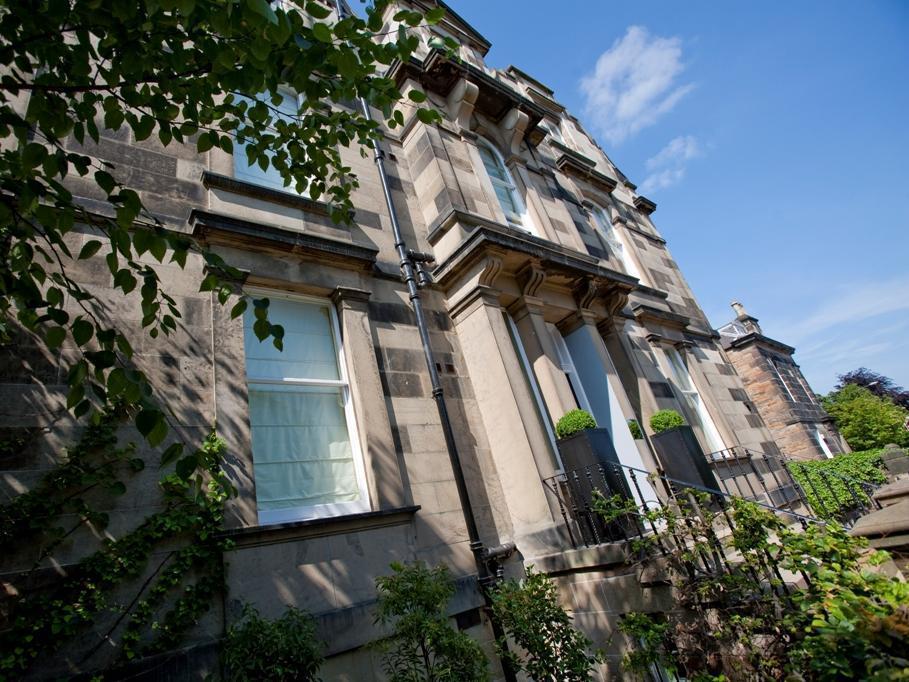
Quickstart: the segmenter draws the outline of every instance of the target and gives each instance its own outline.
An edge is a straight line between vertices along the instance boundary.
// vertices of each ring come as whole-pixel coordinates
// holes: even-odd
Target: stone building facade
[[[836,429],[833,420],[825,411],[793,358],[794,348],[764,335],[757,319],[748,314],[742,305],[736,301],[732,306],[737,315],[735,320],[719,328],[721,343],[729,360],[741,377],[750,398],[783,453],[799,459],[831,458],[836,454],[850,451],[848,445]]]
[[[667,407],[683,413],[707,454],[738,448],[775,453],[777,445],[653,222],[654,203],[642,196],[550,89],[516,67],[496,70],[483,61],[491,44],[453,11],[434,29],[461,43],[459,63],[425,46],[412,61],[390,70],[402,89],[420,88],[445,119],[426,126],[404,105],[405,125],[386,131],[383,143],[392,196],[408,247],[434,255],[433,284],[422,291],[430,322],[429,333],[482,541],[490,547],[512,542],[518,550],[505,569],[516,576],[524,562],[552,573],[578,623],[608,655],[602,679],[616,679],[627,642],[615,628],[623,612],[667,608],[666,585],[645,585],[606,548],[573,549],[549,482],[562,471],[552,426],[569,409],[585,407],[610,431],[621,464],[649,472],[661,466],[648,442],[650,414]],[[373,621],[376,576],[388,573],[391,561],[445,562],[460,586],[450,609],[460,626],[489,643],[468,535],[406,288],[401,281],[388,212],[373,162],[354,148],[341,150],[359,181],[353,225],[333,224],[324,205],[276,186],[272,178],[244,167],[244,156],[148,140],[138,144],[125,129],[80,147],[84,154],[110,162],[167,226],[199,240],[245,273],[244,288],[273,299],[273,319],[287,328],[284,355],[262,348],[249,331],[250,320],[232,319],[210,292],[198,292],[205,263],[154,264],[184,317],[169,338],[150,339],[140,334],[138,296],[111,291],[102,255],[73,263],[69,273],[97,296],[100,314],[136,330],[136,364],[152,378],[183,436],[198,441],[215,422],[230,446],[229,472],[240,494],[229,502],[225,531],[236,543],[226,557],[228,593],[193,634],[186,670],[203,671],[226,627],[248,601],[273,618],[291,604],[315,614],[326,649],[325,679],[380,680],[377,654],[368,645],[382,635]],[[53,456],[76,430],[65,409],[66,390],[54,354],[26,340],[4,360],[2,427],[37,429],[44,441],[35,458],[4,462],[2,484],[6,498],[27,489],[54,465]],[[160,506],[155,465],[136,477],[127,500],[111,510],[106,536],[118,537]],[[52,570],[62,570],[92,548],[96,535],[86,528],[60,543]],[[91,211],[109,210],[93,183],[74,179],[70,188]],[[1,558],[7,578],[30,567],[34,558],[25,547],[20,555]],[[88,226],[67,236],[74,254],[95,234]],[[639,421],[646,437],[635,441],[626,423]],[[426,9],[436,2],[400,0],[399,5]],[[103,651],[85,667],[103,664]],[[644,481],[643,497],[657,495]]]

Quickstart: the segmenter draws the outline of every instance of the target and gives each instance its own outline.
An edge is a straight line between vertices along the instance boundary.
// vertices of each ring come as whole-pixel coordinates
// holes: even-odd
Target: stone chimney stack
[[[750,332],[762,334],[761,326],[758,323],[758,319],[748,314],[743,304],[737,301],[732,301],[731,306],[736,314],[736,319]]]

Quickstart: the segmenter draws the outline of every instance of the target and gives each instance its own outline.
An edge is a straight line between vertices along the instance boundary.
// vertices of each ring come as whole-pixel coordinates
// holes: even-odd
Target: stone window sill
[[[306,539],[364,531],[410,523],[420,506],[414,505],[404,507],[359,513],[329,518],[322,518],[264,526],[257,526],[222,530],[221,537],[232,540],[236,549],[295,541]]]

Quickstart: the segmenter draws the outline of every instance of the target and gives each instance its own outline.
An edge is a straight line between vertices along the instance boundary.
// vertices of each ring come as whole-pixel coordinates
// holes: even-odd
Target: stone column
[[[635,468],[656,471],[655,459],[647,448],[643,454],[627,428],[627,419],[636,418],[634,411],[615,366],[606,347],[598,326],[598,316],[590,310],[581,309],[575,315],[562,323],[563,333],[570,333],[584,334],[587,347],[593,350],[605,375],[609,393],[614,397],[622,417],[616,420],[615,424],[603,425],[617,433],[612,434],[613,441],[616,445],[621,463]],[[656,494],[648,481],[639,473],[637,479],[643,498],[639,502],[645,502],[657,500]],[[618,429],[625,429],[620,434]]]
[[[386,509],[400,507],[410,503],[403,484],[400,464],[395,448],[373,344],[367,304],[371,292],[345,287],[337,287],[331,296],[338,310],[345,361],[349,376],[350,388],[364,461],[372,509]]]
[[[491,458],[502,486],[500,493],[490,491],[494,515],[507,519],[520,550],[529,556],[542,551],[552,551],[539,536],[553,528],[554,516],[541,479],[554,475],[555,464],[551,454],[548,438],[540,421],[534,399],[528,388],[495,290],[480,284],[451,309],[451,315],[456,327],[463,356],[470,375],[491,453]]]
[[[553,425],[568,411],[578,407],[567,378],[557,361],[558,354],[546,324],[543,313],[544,309],[543,301],[531,296],[523,296],[509,309],[519,333],[524,350],[535,376],[547,410]]]

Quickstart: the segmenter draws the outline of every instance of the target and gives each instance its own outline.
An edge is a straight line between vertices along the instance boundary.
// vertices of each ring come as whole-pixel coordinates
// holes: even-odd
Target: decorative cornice
[[[515,229],[494,222],[480,216],[450,208],[448,213],[436,220],[428,238],[432,244],[455,223],[474,228],[449,257],[434,269],[434,278],[444,288],[448,280],[468,262],[473,262],[477,255],[493,250],[497,253],[515,253],[536,259],[549,276],[559,275],[571,279],[587,276],[599,277],[619,284],[631,291],[637,286],[638,280],[623,273],[600,266],[597,258]]]
[[[564,152],[556,160],[556,165],[562,172],[575,178],[586,182],[607,194],[611,193],[617,187],[617,181],[595,169],[591,160],[553,141],[551,144]]]
[[[656,204],[650,200],[643,196],[639,196],[634,199],[634,205],[640,212],[649,216],[651,214],[656,210]]]
[[[545,115],[546,110],[505,83],[482,70],[464,61],[453,61],[440,51],[432,49],[422,62],[412,59],[407,62],[397,61],[389,67],[385,77],[393,79],[399,87],[407,78],[411,78],[428,91],[435,92],[447,97],[458,82],[463,78],[476,85],[479,91],[475,109],[497,122],[502,120],[511,110],[516,108],[528,115],[529,121],[528,129],[533,129]]]
[[[228,245],[247,250],[277,251],[283,255],[294,255],[306,257],[352,269],[371,271],[376,263],[378,249],[279,227],[259,223],[226,215],[193,209],[188,220],[193,229],[193,236],[209,242]]]
[[[793,355],[796,349],[793,347],[760,334],[752,332],[726,343],[724,340],[724,347],[729,348],[742,348],[752,344],[765,346],[789,356]]]
[[[639,303],[635,303],[632,307],[632,311],[636,319],[645,326],[648,321],[652,321],[667,327],[676,328],[682,330],[686,330],[689,323],[691,321],[689,317],[669,311]]]

